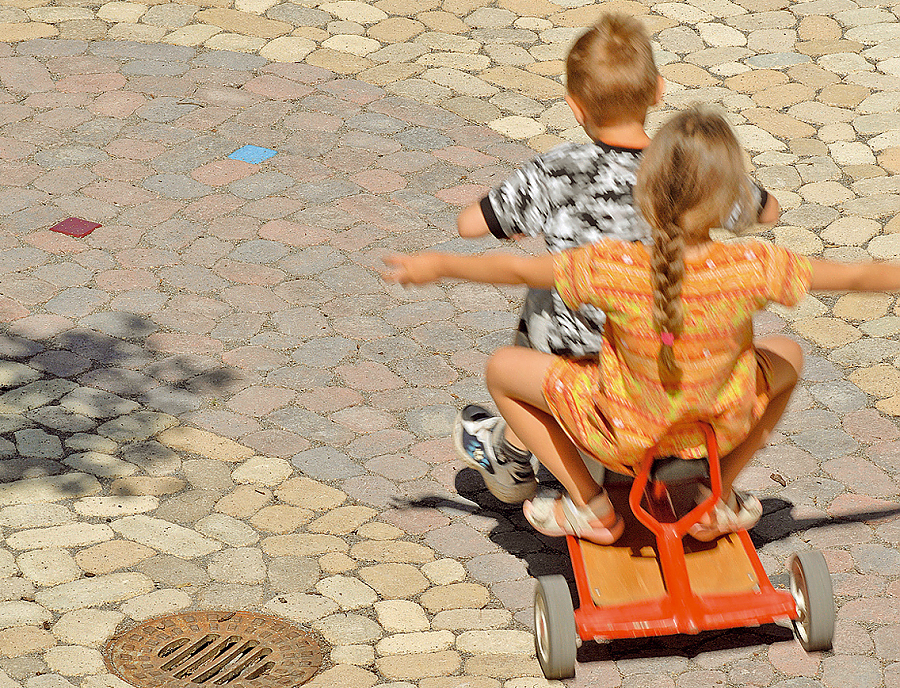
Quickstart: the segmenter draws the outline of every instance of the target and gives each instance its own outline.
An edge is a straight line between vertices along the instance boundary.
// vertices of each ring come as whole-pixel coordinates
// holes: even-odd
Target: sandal
[[[547,491],[530,500],[523,502],[523,513],[530,524],[541,533],[553,537],[570,535],[604,545],[613,544],[624,532],[624,520],[616,515],[605,489],[585,506],[579,507],[574,504],[569,496],[555,491]],[[613,523],[607,527],[602,521],[607,521],[614,517]]]
[[[716,503],[711,511],[703,516],[700,521],[689,528],[688,533],[697,540],[704,542],[709,542],[721,536],[743,530],[748,530],[757,524],[762,514],[762,506],[760,502],[755,496],[732,489],[732,494],[727,503],[721,499]],[[710,489],[701,485],[697,503],[701,503],[711,495]]]

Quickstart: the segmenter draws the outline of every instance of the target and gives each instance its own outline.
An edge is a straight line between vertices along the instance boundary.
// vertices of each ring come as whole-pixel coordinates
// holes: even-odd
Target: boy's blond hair
[[[649,37],[643,25],[636,19],[624,14],[610,13],[603,16],[575,42],[567,57],[566,64],[567,90],[582,108],[593,125],[609,125],[629,121],[644,122],[647,110],[657,101],[658,87],[658,74]]]

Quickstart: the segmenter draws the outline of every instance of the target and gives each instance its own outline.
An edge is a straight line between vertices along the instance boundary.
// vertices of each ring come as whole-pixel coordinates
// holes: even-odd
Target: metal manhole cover
[[[123,632],[108,641],[103,654],[108,668],[122,679],[139,688],[222,686],[230,688],[284,688],[301,685],[309,680],[322,665],[322,654],[319,645],[312,635],[286,620],[272,616],[242,611],[196,611],[157,617]]]

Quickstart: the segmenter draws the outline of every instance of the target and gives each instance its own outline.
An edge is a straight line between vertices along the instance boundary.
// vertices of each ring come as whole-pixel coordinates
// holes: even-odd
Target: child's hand
[[[441,276],[437,266],[438,260],[437,254],[425,252],[411,255],[398,254],[386,256],[382,259],[389,268],[381,273],[385,281],[407,285],[407,284],[420,285],[435,281]]]

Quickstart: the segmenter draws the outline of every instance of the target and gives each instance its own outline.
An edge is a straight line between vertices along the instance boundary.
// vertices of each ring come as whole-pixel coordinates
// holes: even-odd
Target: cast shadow
[[[461,500],[434,497],[395,503],[396,508],[436,508],[451,517],[475,514],[498,517],[498,525],[488,533],[488,538],[504,550],[525,562],[530,576],[535,577],[557,574],[566,577],[574,600],[578,599],[566,545],[564,538],[549,538],[535,532],[522,515],[521,506],[502,503],[485,490],[483,481],[476,471],[466,468],[457,473],[454,486]],[[584,662],[671,657],[692,658],[705,652],[743,648],[789,641],[794,637],[790,626],[771,623],[758,627],[703,632],[696,634],[584,643],[578,653],[578,661]],[[785,538],[792,534],[831,526],[879,520],[900,514],[900,506],[867,510],[835,517],[797,518],[792,515],[793,504],[780,498],[763,498],[764,513],[760,522],[750,533],[756,547]],[[785,572],[769,577],[776,588],[786,588],[789,583],[789,575]],[[553,481],[549,478],[546,482],[553,488]],[[545,476],[541,475],[541,482],[545,485]]]
[[[0,492],[8,492],[16,481],[50,477],[58,494],[80,495],[91,480],[85,476],[90,474],[103,485],[116,479],[99,455],[92,466],[90,451],[128,460],[151,473],[154,462],[171,461],[173,450],[155,441],[154,436],[166,427],[177,424],[176,417],[202,407],[212,398],[233,393],[247,384],[241,371],[230,369],[208,357],[192,355],[167,355],[151,350],[145,339],[158,328],[148,317],[120,312],[108,314],[101,324],[106,331],[77,326],[24,336],[6,326],[0,329]],[[115,493],[130,494],[126,488]]]

